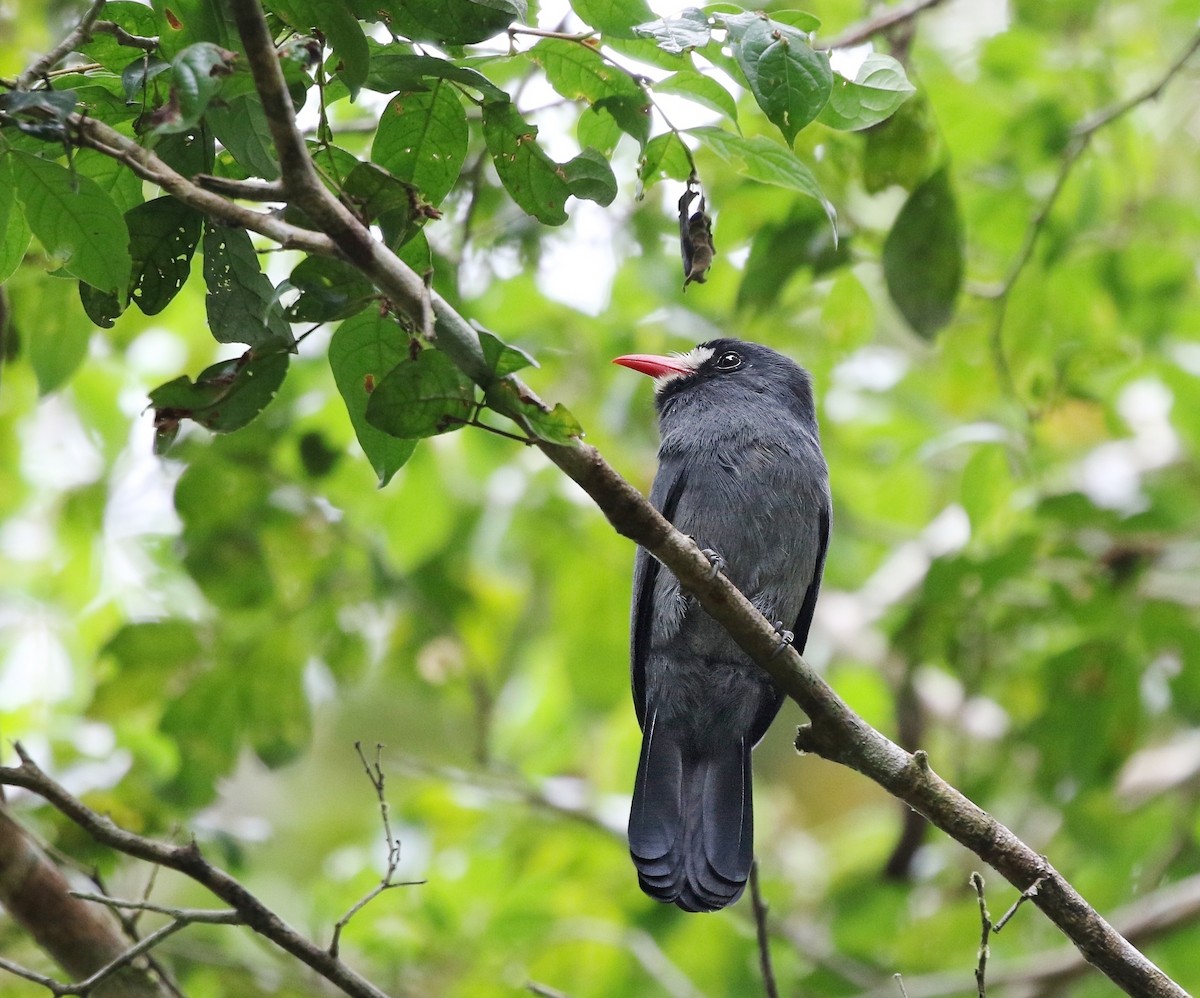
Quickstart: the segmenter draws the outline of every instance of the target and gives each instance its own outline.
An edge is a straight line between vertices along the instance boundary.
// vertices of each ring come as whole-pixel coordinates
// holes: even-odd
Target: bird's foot
[[[716,551],[709,548],[705,548],[700,551],[708,560],[710,564],[710,569],[708,578],[711,582],[716,576],[724,571],[726,567],[726,560]]]
[[[787,647],[793,644],[795,637],[792,631],[785,629],[782,621],[775,621],[773,625],[781,641],[772,654],[772,658],[778,655]]]

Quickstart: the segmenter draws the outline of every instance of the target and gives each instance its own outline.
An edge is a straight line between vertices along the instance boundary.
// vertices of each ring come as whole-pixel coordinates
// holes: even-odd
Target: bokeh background
[[[538,357],[527,379],[544,397],[568,405],[607,460],[648,491],[656,443],[650,381],[609,364],[619,353],[679,350],[720,334],[759,340],[789,354],[813,371],[837,519],[807,657],[871,724],[929,753],[934,768],[1041,852],[1104,913],[1194,884],[1200,875],[1200,293],[1200,59],[1077,149],[1072,129],[1159,82],[1196,33],[1197,6],[1178,0],[946,0],[892,42],[918,92],[890,122],[862,134],[809,127],[796,142],[840,215],[837,246],[817,202],[748,180],[719,159],[698,153],[719,255],[708,283],[681,291],[674,203],[682,185],[663,182],[636,200],[636,151],[627,138],[613,163],[622,191],[609,209],[574,201],[565,227],[542,228],[504,198],[479,146],[430,235],[439,289],[468,316]],[[187,429],[167,458],[153,457],[149,389],[231,353],[208,335],[198,274],[160,317],[127,312],[113,330],[97,331],[83,314],[73,282],[49,279],[34,259],[5,288],[19,336],[0,375],[0,735],[24,746],[91,806],[140,833],[196,838],[292,924],[318,937],[379,879],[386,857],[377,800],[352,747],[379,745],[403,879],[424,881],[379,896],[345,930],[342,953],[389,993],[467,996],[518,993],[530,980],[572,995],[747,995],[762,989],[749,902],[710,917],[654,905],[638,891],[622,835],[640,739],[627,688],[627,619],[633,549],[539,452],[473,429],[426,441],[385,490],[359,449],[326,361],[327,329],[305,338],[280,395],[250,427],[225,437]],[[756,754],[757,844],[783,993],[818,996],[899,994],[972,994],[979,926],[971,855],[939,834],[906,827],[905,809],[860,776],[790,749],[799,710],[788,704]],[[888,233],[911,190],[944,167],[961,238],[963,273],[951,320],[936,336],[916,334],[891,302],[883,269]],[[161,949],[189,996],[322,994],[307,972],[242,929],[194,926]],[[994,941],[988,970],[1001,994],[1108,996],[1114,987],[1094,974],[1047,984],[1034,973],[1064,942],[1030,906]],[[0,11],[0,75],[13,75],[79,14],[75,5],[22,0]],[[139,896],[150,871],[100,850],[35,800],[11,796],[19,817],[66,853],[101,870],[115,894]],[[1145,947],[1185,988],[1200,989],[1200,927],[1178,906]],[[533,75],[524,97],[549,148],[571,149],[577,115]],[[829,38],[873,12],[855,1],[810,3]],[[0,919],[0,954],[48,971],[52,968],[15,926]],[[164,872],[153,890],[162,903],[212,905],[203,892]],[[340,126],[374,113],[368,100],[333,106]],[[994,914],[1016,894],[985,869]],[[529,21],[556,28],[568,9],[544,3]],[[0,975],[0,996],[37,995],[41,989]],[[742,94],[746,133],[769,127]],[[284,255],[268,264],[277,281],[291,266]]]

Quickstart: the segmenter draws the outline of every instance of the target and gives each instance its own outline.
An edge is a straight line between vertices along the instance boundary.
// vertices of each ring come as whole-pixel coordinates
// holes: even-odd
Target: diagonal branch
[[[876,15],[849,27],[832,39],[821,43],[817,48],[826,49],[847,48],[865,43],[873,37],[914,19],[924,12],[944,2],[944,0],[910,0],[909,3],[886,8]]]
[[[618,532],[642,546],[661,561],[811,719],[797,734],[796,747],[858,770],[913,807],[1023,890],[1040,878],[1042,887],[1032,901],[1076,946],[1081,954],[1126,992],[1146,998],[1186,998],[1186,993],[1117,933],[1047,861],[933,772],[923,752],[907,753],[857,716],[790,646],[780,651],[776,630],[723,575],[710,576],[710,563],[691,540],[677,531],[589,445],[538,443],[544,454],[587,492]],[[383,245],[320,183],[295,120],[277,55],[257,0],[231,0],[230,5],[272,132],[288,201],[306,214],[321,232],[313,233],[233,203],[176,174],[141,147],[93,121],[73,120],[81,141],[121,161],[191,206],[307,252],[338,256],[354,265],[394,303],[420,324],[431,301],[438,347],[475,381],[486,386],[492,379],[474,328]],[[33,789],[99,841],[117,850],[181,871],[233,906],[249,925],[351,995],[378,996],[383,994],[328,953],[295,932],[232,877],[208,863],[195,845],[172,846],[130,834],[86,808],[23,757],[22,766],[0,770],[0,781]],[[536,402],[536,396],[514,376],[511,381],[525,399]]]

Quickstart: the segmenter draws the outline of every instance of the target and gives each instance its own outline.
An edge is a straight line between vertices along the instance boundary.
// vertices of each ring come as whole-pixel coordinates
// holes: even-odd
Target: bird
[[[653,376],[661,446],[649,500],[678,530],[690,536],[781,633],[803,653],[820,587],[833,513],[827,469],[820,443],[811,375],[791,359],[761,344],[720,337],[673,356],[634,354],[615,358],[614,363]],[[631,619],[631,678],[635,712],[643,735],[628,827],[629,848],[643,892],[689,912],[720,910],[741,897],[754,860],[751,753],[778,712],[784,697],[773,681],[645,548],[636,550]]]

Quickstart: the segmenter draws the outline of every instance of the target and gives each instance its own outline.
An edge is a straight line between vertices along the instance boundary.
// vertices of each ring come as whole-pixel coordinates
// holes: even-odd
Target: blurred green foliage
[[[738,150],[780,144],[750,93],[739,93],[736,136],[724,97],[685,77],[675,85],[725,117],[728,139],[696,149],[719,255],[706,285],[681,293],[672,181],[635,200],[642,143],[620,100],[585,112],[595,148],[612,153],[618,196],[606,209],[551,192],[572,221],[553,231],[537,224],[506,196],[475,115],[467,132],[436,85],[422,99],[449,123],[463,172],[442,176],[390,125],[378,133],[400,180],[434,187],[443,217],[391,235],[432,257],[434,286],[466,315],[540,361],[525,377],[547,400],[565,402],[606,457],[642,489],[652,477],[655,441],[649,384],[608,365],[618,353],[677,349],[725,333],[783,349],[814,371],[837,516],[809,657],[857,711],[894,738],[912,732],[938,771],[1033,845],[1105,913],[1200,871],[1196,728],[1200,726],[1200,292],[1200,181],[1195,68],[1095,135],[1070,172],[1011,291],[996,297],[1056,181],[1076,123],[1157,81],[1195,26],[1194,7],[1171,0],[1028,2],[985,18],[964,1],[925,14],[901,55],[918,95],[863,133],[810,125],[796,136],[797,159],[838,212],[838,244],[805,178],[771,187]],[[216,436],[187,423],[167,458],[153,457],[149,391],[240,353],[213,344],[199,267],[154,317],[130,308],[98,332],[69,282],[46,275],[58,235],[31,225],[38,241],[4,286],[10,309],[0,390],[0,735],[18,739],[88,803],[138,832],[196,838],[290,922],[319,937],[378,880],[386,857],[377,803],[352,747],[380,743],[403,878],[426,883],[387,892],[358,915],[341,939],[344,956],[389,993],[469,996],[519,992],[530,979],[574,995],[742,995],[761,989],[749,901],[715,917],[657,907],[638,892],[621,834],[639,743],[625,672],[631,547],[537,451],[473,428],[408,445],[389,439],[367,460],[364,407],[352,413],[327,358],[332,326],[304,337],[275,396],[243,430]],[[899,972],[916,998],[923,973],[954,972],[971,994],[979,927],[968,852],[930,833],[900,883],[880,873],[898,841],[904,809],[857,775],[790,750],[791,707],[757,750],[757,842],[784,993],[827,996],[892,993]],[[314,994],[307,972],[235,929],[205,926],[177,936],[161,950],[189,996]],[[457,83],[534,90],[521,108],[559,163],[573,155],[575,121],[552,91],[595,83],[549,47]],[[79,13],[31,0],[1,15],[0,77],[15,75]],[[150,871],[98,849],[54,813],[16,798],[21,816],[128,896],[138,896]],[[366,315],[333,272],[275,253],[259,260],[276,285],[290,274],[317,319]],[[350,18],[327,33],[351,55],[331,70],[345,96],[387,71],[396,89],[413,64],[382,64]],[[994,979],[1062,941],[1030,907],[992,945]],[[1187,989],[1200,989],[1200,927],[1184,923],[1148,945],[1148,953]],[[650,59],[631,27],[647,15],[631,1],[574,6],[618,50]],[[356,155],[385,105],[330,101],[330,126]],[[81,154],[82,197],[101,189],[126,212],[152,197]],[[77,275],[119,293],[128,274],[119,255],[76,260]],[[455,25],[452,46],[490,34],[517,8],[500,2]],[[864,16],[860,3],[821,0],[819,42]],[[153,894],[162,903],[212,905],[201,890],[164,873]],[[0,952],[51,970],[11,925],[0,921]],[[10,205],[0,174],[3,245],[30,239]],[[245,132],[230,124],[223,169],[254,155]],[[179,121],[171,156],[212,158]],[[1111,995],[1109,982],[1087,974],[1055,994]],[[130,30],[151,30],[140,6],[112,4]],[[231,39],[191,24],[170,55],[197,41]],[[992,876],[990,907],[1003,912],[1015,894]],[[439,39],[446,28],[411,15],[413,36]],[[308,4],[271,6],[302,31]],[[111,68],[112,38],[98,35],[95,60]],[[11,141],[16,163],[36,159],[24,135]],[[2,996],[42,993],[5,976]],[[718,67],[747,57],[715,49]]]

